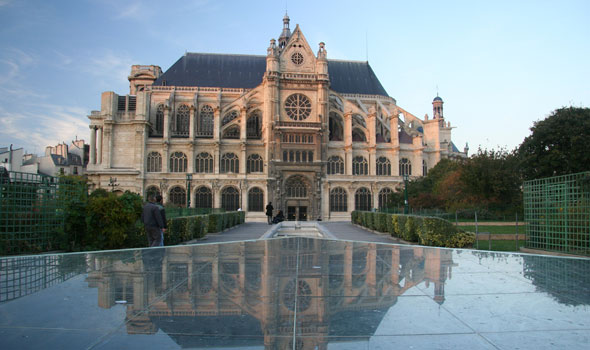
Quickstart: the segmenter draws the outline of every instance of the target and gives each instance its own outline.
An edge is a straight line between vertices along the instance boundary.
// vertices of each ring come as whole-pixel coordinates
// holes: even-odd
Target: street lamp
[[[187,208],[190,208],[190,197],[191,189],[190,187],[192,178],[192,174],[188,173],[186,174],[187,188],[187,197],[186,201],[187,205]]]
[[[404,186],[404,214],[409,214],[409,205],[408,201],[407,184],[409,176],[407,174],[403,174]]]

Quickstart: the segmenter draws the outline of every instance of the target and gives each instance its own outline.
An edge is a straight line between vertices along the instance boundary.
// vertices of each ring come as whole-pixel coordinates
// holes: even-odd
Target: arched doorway
[[[284,189],[285,197],[286,216],[287,220],[294,220],[307,221],[312,209],[310,200],[312,196],[312,189],[309,180],[305,177],[301,175],[293,175],[286,180]]]

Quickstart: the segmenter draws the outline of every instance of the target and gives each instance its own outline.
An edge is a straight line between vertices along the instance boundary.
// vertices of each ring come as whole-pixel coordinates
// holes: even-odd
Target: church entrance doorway
[[[302,221],[307,221],[308,213],[308,201],[295,201],[291,200],[287,202],[287,221],[293,221],[297,220]]]

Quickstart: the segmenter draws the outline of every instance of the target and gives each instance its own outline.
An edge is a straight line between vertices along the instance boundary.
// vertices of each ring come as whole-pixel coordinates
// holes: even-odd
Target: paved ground
[[[236,241],[253,240],[260,239],[267,231],[274,226],[263,223],[249,223],[243,224],[220,233],[209,234],[203,239],[186,242],[191,244],[196,243],[216,243]],[[320,225],[338,239],[345,240],[349,240],[386,243],[402,243],[402,242],[387,235],[380,235],[363,229],[348,222],[320,222]]]

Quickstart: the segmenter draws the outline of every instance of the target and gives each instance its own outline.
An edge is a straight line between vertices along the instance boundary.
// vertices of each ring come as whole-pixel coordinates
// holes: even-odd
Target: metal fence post
[[[516,251],[520,250],[519,249],[519,245],[518,228],[518,213],[516,213],[516,234],[515,232],[516,239],[515,237],[516,245]]]
[[[475,231],[476,237],[476,249],[479,249],[478,234],[478,227],[477,216],[477,212],[475,212],[475,225],[476,233]]]

